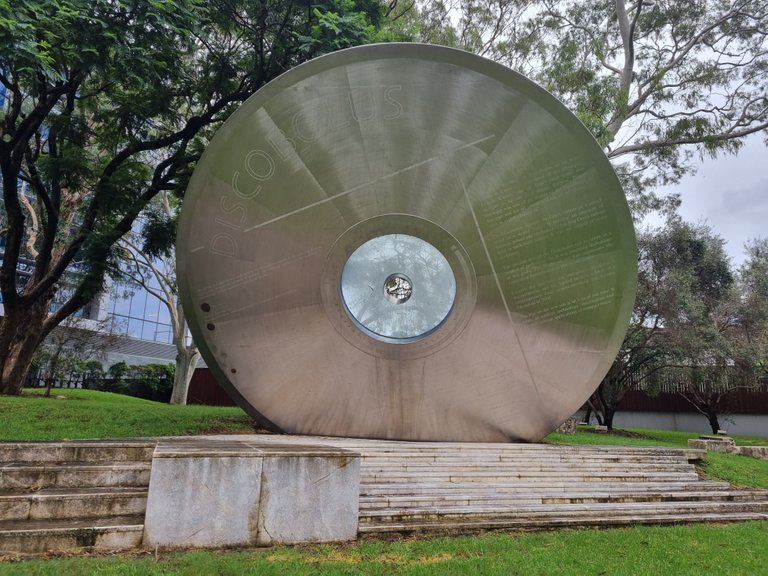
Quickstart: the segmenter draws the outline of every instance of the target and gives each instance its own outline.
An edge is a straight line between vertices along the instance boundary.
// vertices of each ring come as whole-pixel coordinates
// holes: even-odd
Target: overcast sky
[[[686,177],[678,186],[670,186],[667,190],[680,193],[682,201],[679,213],[686,221],[693,222],[706,221],[715,233],[726,239],[726,249],[736,266],[744,260],[743,245],[749,239],[768,236],[768,149],[763,143],[761,135],[752,135],[737,156],[721,156],[715,159],[705,158],[700,165],[697,174]]]

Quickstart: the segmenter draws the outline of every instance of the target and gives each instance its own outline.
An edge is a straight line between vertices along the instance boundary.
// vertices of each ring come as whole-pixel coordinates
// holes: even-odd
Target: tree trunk
[[[613,422],[616,410],[607,406],[606,405],[604,412],[603,425],[606,426],[609,431],[613,429]]]
[[[595,418],[598,424],[599,425],[603,425],[603,405],[602,401],[596,391],[592,395],[588,401],[591,410],[593,410]]]
[[[708,408],[705,412],[712,430],[712,434],[717,434],[721,428],[719,422],[717,412],[712,408]]]
[[[192,377],[200,355],[197,347],[193,345],[189,346],[178,346],[177,351],[176,364],[173,388],[170,400],[170,404],[186,404],[189,386]]]
[[[24,387],[34,354],[44,336],[43,331],[43,323],[47,314],[48,300],[43,300],[32,305],[22,314],[16,314],[9,310],[7,316],[3,318],[0,330],[3,334],[0,340],[9,341],[8,347],[0,349],[0,394],[7,395],[19,395]]]

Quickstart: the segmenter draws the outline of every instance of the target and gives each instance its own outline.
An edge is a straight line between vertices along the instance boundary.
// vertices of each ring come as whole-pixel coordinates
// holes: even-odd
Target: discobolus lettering
[[[321,138],[356,124],[362,125],[367,122],[396,120],[404,114],[404,106],[401,100],[403,89],[401,85],[356,88],[348,91],[314,98],[289,117],[287,124],[283,121],[282,129],[273,123],[263,136],[263,143],[261,147],[245,151],[229,182],[231,194],[222,195],[214,220],[220,227],[211,237],[208,244],[209,252],[223,257],[236,258],[239,252],[237,237],[245,231],[248,220],[248,204],[257,198],[284,164],[296,155],[298,147],[303,151]]]

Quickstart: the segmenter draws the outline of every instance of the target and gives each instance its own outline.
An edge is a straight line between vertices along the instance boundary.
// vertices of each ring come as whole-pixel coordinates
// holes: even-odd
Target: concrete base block
[[[352,540],[356,538],[358,525],[360,458],[336,457],[264,457],[257,540],[259,545],[269,545],[279,543],[320,542],[327,541]]]
[[[153,547],[158,546],[209,547],[247,545],[252,542],[257,531],[257,513],[260,494],[262,459],[258,457],[161,457],[153,460],[146,514],[144,544]]]
[[[346,450],[324,446],[286,446],[241,441],[191,440],[176,439],[158,443],[152,463],[143,544],[149,547],[213,547],[267,545],[286,543],[343,541],[357,538],[360,466],[359,455]]]

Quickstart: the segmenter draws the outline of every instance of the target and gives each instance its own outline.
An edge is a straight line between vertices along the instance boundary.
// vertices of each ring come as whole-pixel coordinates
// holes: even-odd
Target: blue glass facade
[[[168,343],[172,343],[172,334],[169,311],[163,302],[143,288],[119,282],[115,282],[112,287],[108,304],[108,312],[113,321],[113,331],[137,339]],[[151,284],[152,289],[158,287]]]

